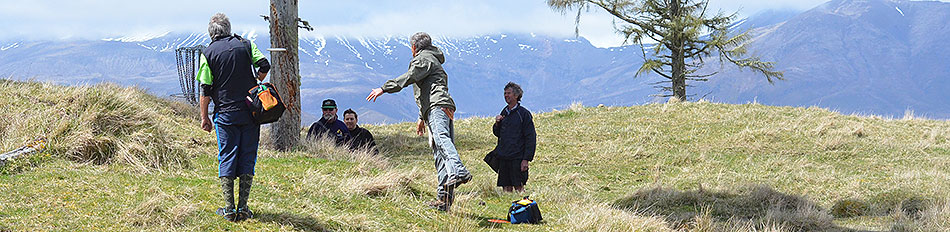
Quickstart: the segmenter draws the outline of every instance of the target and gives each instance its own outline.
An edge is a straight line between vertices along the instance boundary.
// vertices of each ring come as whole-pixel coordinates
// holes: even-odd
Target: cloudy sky
[[[543,0],[461,0],[437,1],[377,0],[373,1],[353,0],[299,0],[299,16],[310,22],[321,35],[363,36],[406,35],[419,31],[425,31],[437,36],[465,36],[500,33],[533,33],[557,36],[572,36],[574,32],[574,13],[561,14],[550,9]],[[6,1],[0,8],[0,39],[95,39],[172,32],[206,32],[208,19],[216,12],[226,13],[231,18],[233,31],[254,30],[263,33],[267,31],[267,24],[257,15],[268,14],[269,0],[220,0],[204,1],[182,0],[97,0],[45,0],[41,1]],[[827,0],[710,0],[710,7],[728,12],[739,12],[743,17],[767,9],[783,9],[806,10],[819,5]],[[591,10],[581,17],[580,34],[599,47],[620,45],[624,40],[613,31],[610,16],[599,10]]]

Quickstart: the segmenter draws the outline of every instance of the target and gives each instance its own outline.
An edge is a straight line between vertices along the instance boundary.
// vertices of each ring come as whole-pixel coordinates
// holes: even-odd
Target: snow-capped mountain
[[[524,105],[538,112],[564,107],[574,102],[593,104],[626,105],[647,102],[655,91],[647,84],[650,78],[632,79],[631,74],[641,63],[638,47],[596,48],[582,38],[558,38],[528,34],[520,35],[499,34],[461,38],[435,37],[434,42],[446,55],[445,67],[449,75],[451,93],[458,104],[460,116],[493,115],[503,107],[502,88],[509,80],[521,84],[525,89]],[[162,33],[87,41],[20,41],[0,43],[5,50],[0,51],[0,75],[13,79],[27,79],[46,80],[64,84],[94,83],[104,81],[143,87],[158,95],[168,95],[180,92],[177,74],[175,48],[209,44],[210,40],[202,33]],[[384,81],[405,72],[411,57],[406,36],[392,36],[376,38],[351,38],[313,34],[302,34],[299,48],[303,111],[316,115],[320,114],[319,105],[324,98],[335,98],[342,108],[352,108],[360,113],[361,120],[368,123],[415,120],[418,116],[410,88],[394,96],[385,95],[375,103],[367,103],[364,99],[371,89],[382,85]],[[262,49],[270,47],[268,36],[251,31],[238,33],[252,40]]]
[[[907,111],[912,111],[918,116],[946,119],[950,117],[950,61],[950,25],[950,3],[933,1],[845,0],[835,0],[794,16],[780,23],[755,29],[756,38],[749,47],[766,60],[776,61],[778,69],[784,70],[788,80],[769,85],[765,79],[750,72],[726,71],[708,83],[699,84],[694,92],[707,93],[716,101],[733,102],[757,101],[764,104],[798,106],[821,106],[848,113],[883,115],[901,117]]]
[[[639,48],[633,47],[606,49],[595,48],[584,39],[546,37],[542,36],[501,34],[463,38],[435,37],[434,44],[446,54],[445,68],[448,73],[450,92],[458,105],[458,112],[463,116],[481,115],[486,116],[497,114],[503,105],[502,88],[509,80],[521,84],[525,89],[524,105],[534,110],[545,111],[556,108],[563,108],[574,102],[593,104],[629,105],[647,102],[655,90],[644,84],[650,78],[632,79],[632,72],[640,66]],[[410,90],[405,90],[395,96],[385,95],[376,103],[366,103],[364,99],[371,89],[381,86],[384,81],[406,72],[411,55],[406,37],[357,38],[306,36],[300,42],[301,77],[303,85],[302,98],[313,103],[304,105],[305,111],[318,112],[319,102],[325,98],[334,98],[344,107],[351,107],[358,112],[364,112],[380,121],[397,121],[414,120],[419,116]]]
[[[787,80],[769,85],[762,76],[728,67],[708,83],[696,83],[687,93],[721,102],[734,103],[756,102],[773,105],[810,106],[815,105],[835,109],[845,113],[875,114],[901,117],[907,109],[927,117],[950,118],[949,86],[950,61],[945,54],[950,53],[950,28],[950,3],[877,0],[834,0],[807,12],[768,11],[738,22],[735,27],[751,29],[754,37],[749,46],[752,52],[777,63],[777,69],[785,71]],[[521,84],[526,90],[522,105],[536,112],[566,107],[575,102],[591,105],[632,105],[661,100],[650,97],[658,91],[652,86],[660,79],[650,75],[633,78],[642,61],[640,47],[596,48],[582,38],[562,38],[530,34],[499,34],[465,37],[443,37],[433,32],[435,44],[445,53],[450,92],[455,99],[461,116],[492,116],[503,108],[502,88],[509,80]],[[206,44],[211,42],[204,33],[184,33],[168,32],[88,41],[0,41],[0,77],[11,79],[32,79],[74,84],[106,81],[141,86],[158,95],[167,95],[179,92],[175,48]],[[406,36],[367,37],[341,37],[302,32],[299,48],[302,99],[306,125],[317,118],[321,99],[335,98],[342,109],[351,108],[360,113],[361,123],[415,121],[418,114],[410,89],[394,95],[384,95],[374,104],[364,100],[369,91],[405,71],[411,58]],[[239,34],[254,41],[262,50],[271,46],[266,32],[243,31]]]

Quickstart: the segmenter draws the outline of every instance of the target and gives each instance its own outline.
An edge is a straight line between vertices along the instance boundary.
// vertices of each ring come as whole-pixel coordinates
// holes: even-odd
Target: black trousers
[[[497,186],[524,186],[528,178],[528,171],[521,171],[521,164],[522,160],[498,160],[497,163],[499,167],[498,173]]]

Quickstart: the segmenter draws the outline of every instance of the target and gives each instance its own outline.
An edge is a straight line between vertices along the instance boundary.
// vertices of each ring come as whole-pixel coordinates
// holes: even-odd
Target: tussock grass
[[[800,196],[791,195],[780,193],[766,186],[752,186],[741,189],[737,192],[721,191],[713,191],[702,189],[690,191],[680,191],[660,187],[641,190],[614,203],[615,207],[646,215],[656,215],[664,217],[673,228],[695,229],[701,231],[719,231],[723,227],[717,224],[726,223],[730,225],[780,225],[796,231],[830,231],[836,229],[831,216],[815,203]]]
[[[308,139],[302,136],[299,147],[297,150],[306,154],[311,157],[332,160],[350,161],[358,164],[358,169],[362,172],[368,171],[372,169],[386,169],[391,166],[387,158],[373,153],[373,151],[365,147],[352,150],[344,146],[339,146],[335,144],[335,140],[325,136],[312,139]]]
[[[196,117],[182,117],[186,115],[194,115],[194,109],[181,103],[158,98],[136,88],[129,88],[108,84],[67,87],[45,83],[8,81],[2,79],[0,86],[6,92],[0,103],[6,107],[0,114],[3,121],[0,131],[0,149],[7,152],[36,138],[45,138],[49,141],[47,147],[49,154],[75,161],[103,164],[120,162],[134,167],[141,172],[160,171],[169,168],[189,167],[191,158],[196,154],[190,149],[209,143],[205,140],[199,142]],[[177,125],[196,125],[191,127]]]
[[[729,231],[752,231],[773,232],[796,231],[794,230],[785,229],[783,226],[769,223],[756,224],[755,222],[748,220],[739,220],[731,219],[725,222],[720,221],[711,216],[707,210],[704,210],[703,213],[695,217],[692,223],[680,229],[680,231],[714,232]]]
[[[844,199],[835,202],[831,209],[831,214],[836,217],[842,218],[853,217],[868,215],[870,211],[870,207],[868,203],[862,200],[858,199]]]
[[[349,178],[340,181],[341,188],[353,193],[361,194],[369,196],[380,196],[402,192],[406,194],[416,194],[420,191],[413,188],[412,184],[424,175],[420,170],[414,168],[408,171],[402,170],[390,170],[377,176],[364,176]]]
[[[185,199],[172,196],[157,188],[152,188],[147,192],[151,195],[144,201],[135,207],[130,209],[125,216],[130,220],[132,225],[140,227],[145,227],[159,225],[171,227],[180,226],[184,224],[187,220],[195,215],[198,211],[197,207],[194,203],[190,203]]]
[[[895,231],[936,231],[947,230],[950,226],[950,205],[950,201],[945,200],[941,203],[937,203],[915,216],[911,215],[909,216],[902,212],[897,215],[898,219],[898,222],[893,229]]]
[[[927,120],[898,120],[869,117],[847,116],[819,108],[772,107],[753,104],[746,105],[682,102],[674,104],[656,104],[627,108],[620,107],[592,108],[546,113],[535,117],[540,137],[539,157],[546,157],[545,161],[560,167],[555,173],[578,173],[577,178],[555,174],[558,178],[548,180],[553,185],[569,185],[576,180],[579,188],[589,188],[594,196],[610,196],[618,186],[639,186],[635,188],[619,188],[633,192],[656,185],[676,189],[695,189],[701,185],[719,189],[732,189],[748,184],[764,184],[776,187],[777,191],[807,196],[822,208],[829,208],[838,200],[850,198],[867,199],[873,208],[893,208],[905,200],[913,197],[934,198],[950,190],[943,182],[949,170],[944,165],[948,164],[947,122]],[[859,223],[869,229],[885,229],[890,225],[878,222],[893,220],[885,213],[874,213],[874,219]]]
[[[567,210],[570,217],[567,231],[592,231],[615,232],[638,231],[673,231],[662,218],[645,216],[627,211],[620,210],[603,203],[589,203],[587,204],[573,204],[569,205]]]

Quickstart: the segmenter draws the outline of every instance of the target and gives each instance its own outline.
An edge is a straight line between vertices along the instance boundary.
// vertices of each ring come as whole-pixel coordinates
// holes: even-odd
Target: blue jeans
[[[248,111],[236,111],[230,112],[215,113],[213,120],[217,136],[219,153],[218,155],[219,167],[219,177],[234,177],[246,174],[254,175],[254,167],[256,163],[257,153],[259,145],[260,125],[254,122]]]
[[[460,157],[454,144],[454,127],[452,121],[439,106],[430,108],[428,126],[430,133],[430,145],[432,149],[437,171],[439,186],[437,190],[439,199],[447,199],[451,200],[454,196],[453,189],[446,189],[445,185],[450,179],[470,174],[462,163]]]

